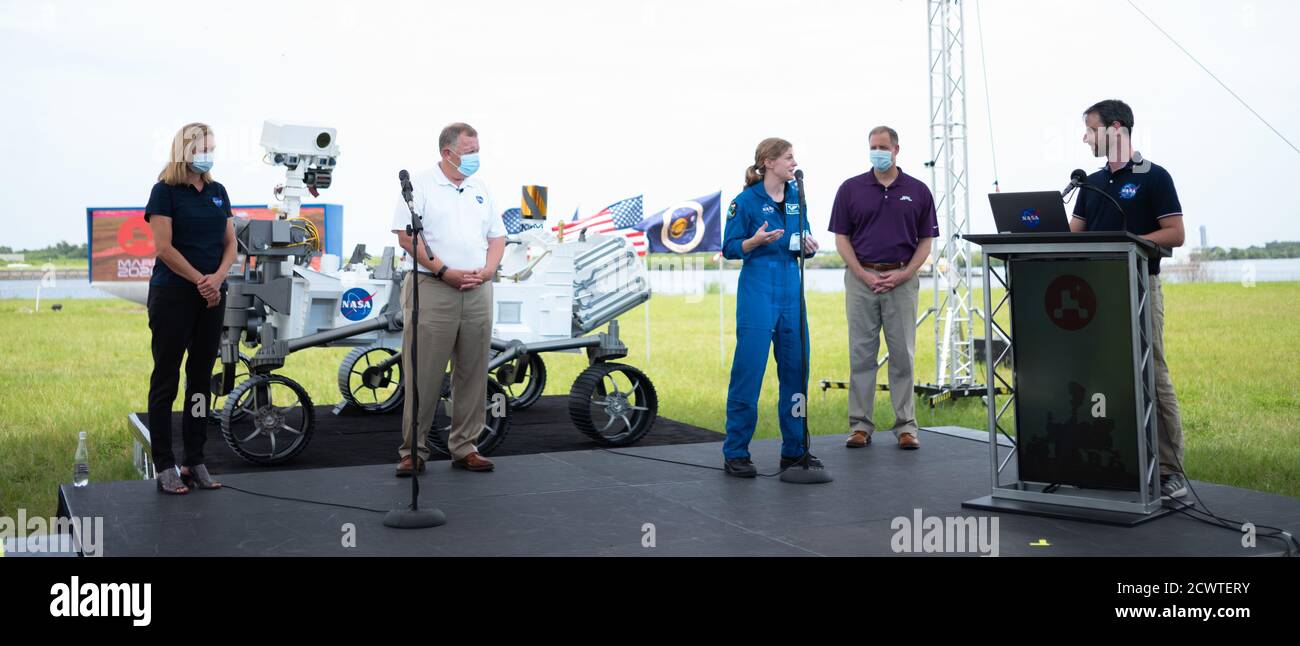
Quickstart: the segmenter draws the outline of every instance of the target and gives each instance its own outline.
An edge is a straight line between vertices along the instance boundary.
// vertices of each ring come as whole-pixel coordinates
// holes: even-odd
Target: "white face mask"
[[[210,171],[213,165],[213,155],[209,152],[195,153],[192,157],[189,167],[194,172],[202,174]]]

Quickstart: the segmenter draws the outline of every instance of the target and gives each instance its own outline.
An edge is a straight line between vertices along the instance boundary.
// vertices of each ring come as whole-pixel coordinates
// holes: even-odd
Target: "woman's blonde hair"
[[[186,183],[189,170],[188,166],[194,152],[202,143],[202,139],[212,136],[211,128],[205,124],[196,122],[185,125],[176,133],[170,145],[168,161],[158,176],[158,180],[170,185],[177,186]],[[204,172],[201,177],[206,184],[213,181],[210,172]]]
[[[765,139],[758,144],[755,153],[755,163],[746,169],[745,176],[745,186],[749,187],[762,181],[762,175],[765,162],[779,158],[792,148],[792,144],[784,139],[774,137]]]

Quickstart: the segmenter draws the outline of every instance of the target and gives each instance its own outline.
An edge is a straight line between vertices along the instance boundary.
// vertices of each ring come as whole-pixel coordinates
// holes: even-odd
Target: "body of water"
[[[1189,263],[1162,264],[1162,281],[1175,283],[1190,282],[1271,282],[1300,280],[1300,257],[1279,259],[1237,260],[1211,261],[1194,265]]]
[[[60,299],[101,299],[116,298],[112,294],[90,286],[89,282],[84,280],[58,280],[53,287],[45,287],[40,290],[42,304]],[[9,299],[36,299],[37,291],[41,284],[41,280],[32,279],[30,280],[0,280],[0,298]]]

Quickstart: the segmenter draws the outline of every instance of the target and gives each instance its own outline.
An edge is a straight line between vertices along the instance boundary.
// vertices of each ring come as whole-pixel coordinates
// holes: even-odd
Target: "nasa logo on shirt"
[[[775,213],[775,208],[770,204],[765,204],[762,210],[763,213]]]
[[[730,204],[728,210],[727,219],[729,220],[734,218],[737,212],[737,206],[734,200]]]
[[[1134,198],[1138,190],[1139,186],[1134,183],[1127,183],[1121,188],[1119,196],[1123,199],[1130,199]]]
[[[913,201],[911,197],[906,195],[905,195],[900,198],[900,201],[906,201],[910,202]]]
[[[219,197],[215,197],[215,196],[211,198],[214,205],[218,207],[224,206],[223,205],[223,200]]]

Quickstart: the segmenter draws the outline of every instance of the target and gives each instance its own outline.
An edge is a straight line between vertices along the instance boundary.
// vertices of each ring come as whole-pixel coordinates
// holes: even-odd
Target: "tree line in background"
[[[1233,248],[1210,247],[1196,250],[1191,255],[1192,259],[1203,261],[1257,259],[1290,258],[1300,258],[1300,241],[1273,241],[1261,246],[1251,246],[1245,249]]]
[[[6,245],[0,245],[0,254],[13,254],[18,253],[24,255],[24,262],[28,264],[36,264],[48,262],[67,261],[86,261],[88,251],[86,243],[74,245],[63,240],[53,245],[38,249],[15,250]]]

